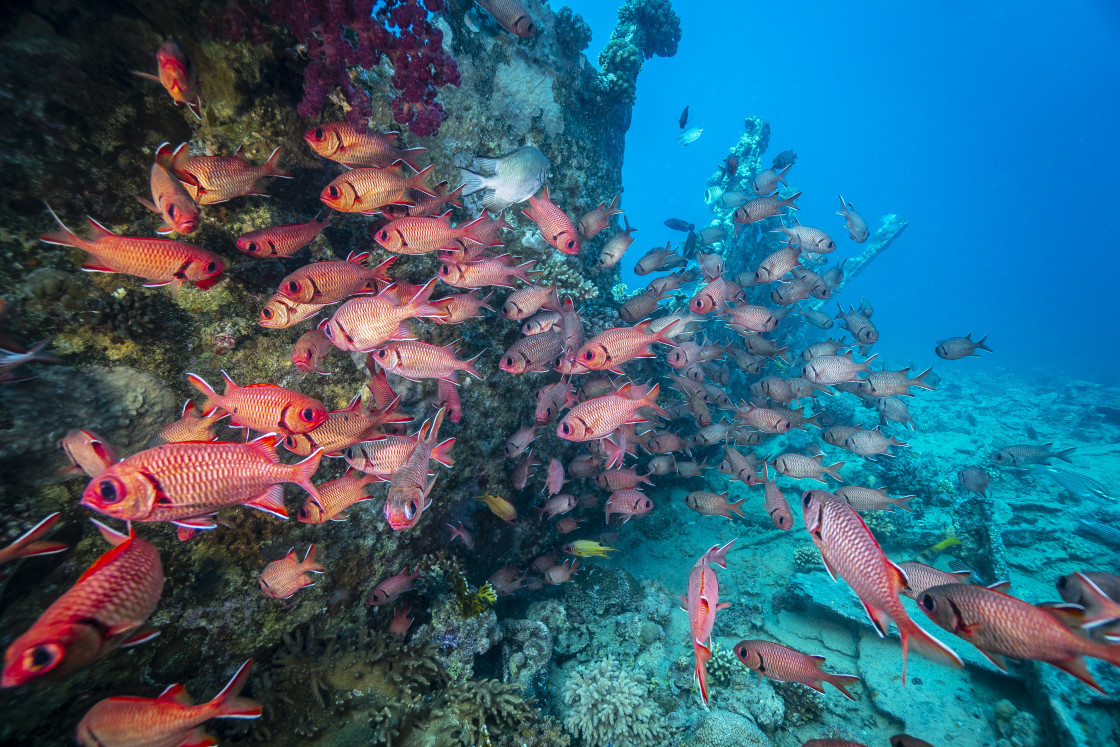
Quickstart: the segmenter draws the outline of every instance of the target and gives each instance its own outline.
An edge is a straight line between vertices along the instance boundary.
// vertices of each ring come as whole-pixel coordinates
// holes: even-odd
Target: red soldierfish
[[[605,438],[625,424],[648,420],[638,411],[648,408],[665,417],[665,412],[655,404],[659,391],[659,384],[643,395],[638,395],[632,384],[627,383],[616,392],[579,403],[562,419],[557,429],[557,435],[566,440],[580,442]]]
[[[434,167],[429,166],[411,177],[404,177],[397,170],[390,168],[361,167],[345,172],[337,177],[321,191],[320,200],[329,207],[342,212],[373,214],[382,210],[386,205],[395,204],[412,207],[417,203],[408,194],[413,191],[432,197],[438,197],[430,188],[427,181]]]
[[[364,488],[371,483],[379,481],[378,477],[348,469],[343,476],[317,486],[320,497],[318,501],[309,496],[298,513],[298,521],[309,524],[321,524],[327,521],[345,521],[348,517],[346,510],[352,505],[372,498]]]
[[[166,521],[188,529],[213,529],[215,525],[211,518],[221,508],[243,504],[287,519],[283,498],[283,483],[295,483],[314,496],[319,495],[310,480],[317,468],[322,455],[321,449],[295,465],[281,464],[275,448],[279,438],[274,434],[267,434],[247,443],[203,442],[173,443],[139,452],[109,467],[84,489],[81,503],[88,508],[125,521]]]
[[[171,685],[156,699],[126,696],[108,698],[97,703],[89,710],[78,725],[76,739],[84,747],[199,747],[218,743],[203,728],[202,723],[213,718],[257,719],[263,710],[256,701],[238,696],[247,681],[252,662],[249,658],[212,701],[196,705],[182,684]]]
[[[608,226],[613,215],[618,215],[624,213],[620,206],[620,194],[616,194],[609,206],[605,202],[601,202],[598,206],[585,213],[581,218],[578,225],[579,235],[585,239],[591,239]],[[636,274],[648,274],[640,272]]]
[[[834,580],[838,576],[846,581],[859,598],[879,636],[884,638],[892,620],[899,629],[903,655],[902,684],[906,686],[906,660],[909,646],[912,641],[925,656],[939,662],[960,667],[964,665],[958,655],[915,623],[908,615],[898,596],[910,584],[904,571],[886,557],[872,534],[857,512],[843,500],[826,491],[812,490],[802,494],[802,507],[806,527],[819,550],[828,572]]]
[[[414,583],[420,575],[419,566],[410,574],[406,565],[404,570],[393,576],[387,578],[380,582],[374,590],[369,600],[369,604],[376,606],[388,604],[394,601],[404,593],[417,588]]]
[[[316,217],[307,223],[290,224],[271,226],[246,233],[240,236],[236,242],[237,248],[247,254],[262,258],[277,258],[290,256],[312,242],[323,230],[331,225],[329,217],[321,222]]]
[[[1120,668],[1120,646],[1094,641],[1073,630],[1068,626],[1083,624],[1083,611],[1054,607],[1039,607],[988,587],[959,583],[933,587],[917,596],[918,607],[937,625],[973,644],[991,661],[1003,671],[1007,670],[1005,657],[1043,661],[1071,674],[1101,694],[1105,694],[1088,669],[1083,656],[1098,658]]]
[[[326,370],[322,364],[324,358],[334,348],[330,341],[321,330],[316,328],[306,332],[298,339],[293,348],[291,359],[294,366],[304,376],[313,371],[322,375],[329,375],[330,371]]]
[[[320,323],[320,328],[337,348],[346,351],[369,352],[392,340],[415,339],[405,320],[418,317],[437,318],[442,317],[443,311],[428,302],[435,285],[434,277],[406,303],[398,303],[391,292],[391,286],[377,296],[364,296],[351,299],[340,306],[329,320]]]
[[[327,409],[320,401],[292,390],[272,384],[261,383],[238,387],[223,370],[222,373],[226,386],[225,394],[220,395],[202,378],[194,374],[186,375],[191,384],[206,397],[202,407],[207,411],[217,407],[231,414],[231,425],[264,432],[282,431],[286,434],[306,433],[316,428],[327,419]]]
[[[258,190],[258,183],[262,178],[271,177],[293,178],[291,174],[278,166],[284,150],[278,146],[261,166],[253,166],[248,162],[241,147],[231,156],[199,156],[191,157],[188,143],[183,143],[172,151],[169,143],[164,143],[156,150],[156,162],[169,170],[176,176],[199,205],[217,204],[239,196],[250,195],[268,195]]]
[[[736,540],[732,540],[722,547],[715,545],[706,552],[695,564],[689,576],[687,597],[682,597],[683,607],[688,613],[691,635],[696,661],[696,676],[701,695],[705,705],[708,701],[708,688],[706,664],[711,658],[710,640],[716,614],[718,610],[728,607],[730,603],[719,603],[718,581],[712,565],[717,564],[726,569],[726,555]]]
[[[386,273],[396,258],[392,257],[369,269],[363,264],[370,256],[368,252],[358,253],[351,252],[345,260],[327,260],[306,265],[284,278],[279,285],[278,292],[291,300],[306,304],[315,303],[335,303],[353,295],[375,292],[379,286],[387,286],[394,281]]]
[[[184,235],[192,233],[199,225],[199,207],[180,181],[165,168],[157,163],[152,165],[150,181],[152,201],[136,196],[137,201],[153,212],[162,216],[165,225],[155,230],[158,234],[165,235],[174,231]]]
[[[432,420],[424,423],[417,435],[417,442],[405,463],[392,477],[385,506],[386,518],[392,529],[398,531],[410,529],[416,526],[425,510],[431,505],[430,494],[436,480],[436,476],[429,477],[429,460],[436,449],[441,448],[444,453],[449,450],[454,438],[443,444],[438,444],[438,433],[447,411],[440,409]]]
[[[655,342],[675,346],[671,336],[678,323],[673,322],[653,333],[650,329],[652,322],[648,321],[632,327],[619,327],[606,330],[586,342],[575,354],[575,360],[590,370],[608,370],[620,374],[619,366],[635,358],[654,357],[652,346]]]
[[[283,558],[269,563],[262,572],[259,581],[259,586],[265,595],[275,599],[288,599],[301,589],[315,584],[307,573],[323,573],[326,569],[315,561],[316,548],[313,543],[308,549],[302,562],[298,560],[294,548]]]
[[[396,139],[400,132],[378,132],[342,121],[322,124],[307,131],[303,140],[320,156],[351,167],[376,167],[383,168],[402,161],[418,172],[422,170],[415,159],[427,149],[421,147],[405,149],[396,148]]]
[[[405,217],[392,220],[377,231],[374,235],[375,241],[387,250],[398,254],[417,255],[429,253],[450,247],[456,241],[467,241],[481,243],[474,231],[487,219],[482,216],[454,227],[449,222],[450,211],[437,217]]]
[[[50,531],[57,522],[60,516],[58,511],[47,516],[30,529],[4,548],[0,549],[0,566],[19,558],[55,554],[67,550],[67,545],[61,542],[45,541],[41,539]]]
[[[46,243],[73,247],[88,252],[92,257],[81,267],[84,271],[128,274],[147,280],[145,287],[171,286],[171,291],[176,292],[184,281],[193,283],[201,290],[207,290],[219,281],[226,264],[219,256],[199,247],[181,241],[119,236],[91,218],[86,219],[94,234],[93,239],[83,239],[68,229],[48,206],[51,215],[59,225],[60,230],[40,237]]]
[[[535,26],[525,6],[518,0],[478,0],[478,5],[491,14],[498,23],[506,30],[516,36],[524,38],[532,37],[535,32]]]
[[[530,207],[521,212],[535,223],[546,242],[562,253],[576,255],[580,250],[580,242],[578,233],[571,220],[562,209],[551,201],[547,187],[544,187],[541,199],[534,196],[529,197]]]
[[[157,81],[162,84],[177,106],[185,105],[201,121],[201,103],[197,77],[193,66],[182,47],[173,40],[166,40],[157,51],[156,56],[158,75],[133,70],[134,75]]]
[[[28,631],[12,642],[6,651],[0,687],[10,687],[27,683],[43,675],[67,675],[119,647],[143,643],[158,634],[143,625],[158,603],[165,581],[157,549],[150,543],[139,539],[132,528],[127,536],[94,521],[104,538],[113,545],[60,597],[40,616]]]
[[[144,448],[153,448],[167,443],[191,441],[213,441],[218,439],[212,430],[215,424],[228,415],[217,408],[201,413],[191,400],[185,400],[180,419],[163,427],[149,439]]]
[[[808,655],[774,642],[763,640],[744,640],[736,644],[733,649],[735,654],[745,666],[759,674],[759,681],[763,676],[778,681],[800,683],[820,692],[824,692],[823,682],[827,682],[835,687],[846,697],[851,700],[856,699],[846,688],[851,684],[860,680],[858,676],[826,673],[821,668],[825,659],[821,656]]]
[[[527,283],[531,282],[529,273],[536,263],[536,259],[519,264],[514,264],[517,260],[508,254],[496,257],[486,257],[467,263],[442,264],[437,272],[440,279],[449,285],[460,288],[473,289],[490,285],[513,288],[512,279],[519,279]]]

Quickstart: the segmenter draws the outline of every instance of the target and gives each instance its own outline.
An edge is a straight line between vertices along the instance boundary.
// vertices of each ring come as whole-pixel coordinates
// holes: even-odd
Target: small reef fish
[[[400,572],[381,581],[375,588],[369,600],[369,605],[378,606],[390,604],[406,592],[416,589],[415,581],[420,577],[420,569],[418,565],[411,574],[406,567]]]
[[[369,407],[363,406],[359,395],[345,408],[328,412],[326,420],[311,431],[301,434],[290,434],[282,440],[285,448],[297,455],[306,456],[321,448],[327,456],[338,457],[349,447],[379,436],[382,428],[392,424],[407,422],[412,418],[396,410],[397,400],[392,401],[384,408],[376,408],[371,400]]]
[[[537,425],[547,424],[557,417],[561,410],[574,406],[578,401],[575,395],[575,391],[567,381],[561,380],[552,385],[548,385],[539,390],[536,396],[535,421]]]
[[[207,411],[218,408],[230,414],[232,427],[243,427],[258,431],[267,432],[281,431],[285,434],[298,434],[310,432],[327,420],[327,408],[318,400],[290,389],[267,383],[261,383],[244,386],[237,386],[225,372],[221,371],[226,386],[225,393],[220,395],[203,379],[195,374],[187,374],[188,381],[205,397],[202,407]]]
[[[317,217],[306,223],[290,224],[271,226],[246,233],[239,237],[236,242],[238,249],[249,255],[262,258],[274,258],[287,257],[307,246],[326,228],[331,225],[329,217],[320,222]]]
[[[556,296],[556,285],[540,286],[530,284],[509,294],[501,309],[501,316],[506,319],[514,321],[519,321],[534,314],[543,308],[558,312],[559,302]]]
[[[760,682],[762,677],[778,681],[800,683],[824,694],[824,682],[831,684],[850,700],[855,700],[855,696],[848,691],[847,687],[859,681],[859,676],[826,673],[821,669],[826,657],[805,654],[777,643],[764,640],[743,640],[732,647],[736,657],[749,669],[758,673]]]
[[[183,143],[172,151],[169,143],[163,143],[156,150],[156,163],[166,168],[180,180],[192,198],[201,206],[217,204],[239,196],[252,195],[267,196],[265,192],[260,191],[259,181],[267,177],[292,178],[292,174],[279,166],[284,150],[280,147],[275,148],[262,165],[254,166],[248,162],[240,146],[232,156],[190,156],[189,143]]]
[[[772,168],[780,170],[796,162],[797,155],[798,154],[791,149],[780,152],[772,161]]]
[[[689,107],[687,104],[682,111],[681,115],[679,117],[678,123],[680,129],[684,130],[688,123],[688,115]]]
[[[11,373],[15,368],[30,362],[58,362],[57,358],[42,352],[45,347],[49,344],[49,340],[44,340],[24,352],[0,348],[0,384],[12,384],[32,380],[36,376],[16,377]]]
[[[1029,444],[1003,446],[991,454],[991,459],[998,465],[1008,467],[1023,467],[1033,465],[1049,465],[1049,459],[1057,458],[1067,462],[1071,462],[1069,456],[1077,447],[1071,447],[1057,452],[1049,450],[1053,442],[1049,442],[1041,445]]]
[[[869,236],[869,229],[866,222],[859,213],[855,211],[854,207],[851,202],[846,202],[842,195],[838,195],[840,202],[840,210],[836,213],[846,218],[846,226],[849,231],[850,239],[858,243],[862,243],[866,242]]]
[[[554,458],[550,460],[547,470],[547,474],[545,487],[547,494],[551,496],[558,494],[563,485],[566,481],[563,463]],[[553,507],[558,509],[558,505]]]
[[[570,581],[572,576],[578,571],[579,563],[578,558],[571,560],[570,565],[566,563],[553,566],[549,568],[544,572],[543,577],[544,582],[550,585],[558,585]]]
[[[634,516],[643,515],[651,511],[654,506],[653,501],[639,490],[617,490],[610,495],[605,505],[605,522],[609,527],[611,514],[616,514],[624,516],[622,523],[626,523]]]
[[[375,241],[387,250],[398,254],[411,255],[425,254],[448,248],[456,241],[468,241],[481,245],[482,241],[476,236],[475,229],[487,219],[483,216],[457,226],[451,226],[449,212],[436,217],[405,217],[394,219],[373,234]]]
[[[398,303],[395,297],[384,292],[376,296],[362,296],[348,300],[339,307],[329,319],[320,323],[320,327],[335,346],[344,351],[370,352],[393,340],[415,339],[405,321],[412,318],[438,318],[442,316],[442,310],[428,303],[436,282],[434,278],[416,292],[412,298],[404,303]]]
[[[683,146],[687,146],[700,138],[703,132],[703,128],[697,127],[692,127],[680,134],[677,139],[679,144]]]
[[[878,341],[879,337],[878,330],[867,315],[850,306],[846,314],[840,306],[839,312],[834,318],[841,319],[845,329],[849,331],[857,342],[863,345],[871,345]]]
[[[186,235],[192,233],[199,225],[199,207],[181,182],[164,167],[157,163],[152,166],[150,180],[152,200],[148,201],[136,195],[136,200],[151,211],[163,217],[164,225],[156,229],[156,233],[163,235],[174,232]]]
[[[561,550],[566,554],[581,557],[601,557],[608,558],[610,552],[614,552],[616,548],[605,546],[596,541],[590,540],[577,540],[562,546]]]
[[[351,252],[345,260],[329,260],[312,263],[301,268],[290,274],[280,282],[278,292],[291,300],[306,304],[334,303],[356,294],[367,294],[390,285],[394,281],[386,273],[396,258],[391,257],[372,268],[367,268],[364,263],[370,256],[368,252],[357,253]]]
[[[464,528],[461,521],[457,527],[450,524],[445,524],[451,531],[449,543],[453,542],[457,537],[469,551],[475,548],[472,534]]]
[[[598,268],[605,269],[615,266],[621,259],[634,240],[630,234],[638,229],[631,227],[624,215],[624,228],[615,233],[604,245],[600,253]]]
[[[521,457],[515,465],[511,473],[511,485],[518,491],[524,490],[527,485],[532,472],[533,467],[540,466],[541,463],[534,458],[531,451]]]
[[[844,448],[857,455],[866,457],[882,454],[889,456],[893,456],[889,450],[892,447],[906,447],[908,444],[883,434],[878,425],[873,429],[867,429],[859,428],[850,434],[844,443]]]
[[[371,440],[354,444],[345,450],[344,456],[348,464],[355,469],[375,476],[384,481],[390,481],[394,474],[403,467],[417,444],[417,436],[385,435],[371,434]],[[445,466],[452,466],[454,462],[446,451],[454,440],[452,438],[432,451],[431,458]]]
[[[0,688],[25,684],[47,674],[58,677],[70,674],[119,647],[140,644],[153,638],[159,633],[143,625],[158,605],[165,579],[157,550],[151,543],[137,538],[133,528],[126,536],[94,520],[92,521],[112,547],[84,572],[77,582],[44,611],[30,628],[11,643],[6,650]]]
[[[639,411],[646,407],[663,416],[667,414],[655,404],[659,391],[659,384],[643,394],[639,394],[631,383],[627,383],[616,392],[579,403],[562,419],[557,429],[557,435],[566,440],[579,442],[604,439],[625,424],[647,420]]]
[[[1071,630],[1067,623],[1082,624],[1083,612],[1056,607],[1039,607],[994,589],[971,584],[950,584],[927,589],[917,597],[918,606],[934,623],[972,644],[1002,671],[1008,671],[1005,657],[1046,662],[1074,676],[1100,694],[1106,694],[1089,671],[1083,656],[1097,658],[1120,668],[1120,647],[1091,640]]]
[[[707,705],[709,698],[706,664],[712,658],[710,639],[717,611],[731,605],[719,602],[718,580],[712,566],[716,564],[726,569],[726,556],[736,540],[732,540],[722,547],[714,545],[695,563],[689,575],[687,595],[681,597],[683,609],[687,610],[690,627],[690,634],[696,660],[695,671],[697,682],[703,702]]]
[[[875,489],[862,486],[849,485],[838,487],[833,494],[845,501],[858,512],[878,510],[892,511],[895,506],[908,512],[912,512],[909,503],[916,495],[908,495],[893,498],[889,497],[885,488]]]
[[[508,254],[495,257],[488,257],[463,264],[442,264],[437,271],[439,279],[451,286],[470,289],[475,289],[491,285],[501,287],[514,288],[512,280],[517,279],[529,284],[535,275],[531,276],[530,272],[537,262],[533,259],[517,265],[518,259]]]
[[[432,198],[439,197],[427,183],[434,167],[430,165],[408,178],[392,168],[360,167],[343,173],[330,182],[320,193],[320,200],[328,207],[341,212],[373,215],[389,205],[416,206],[416,199],[410,195],[417,193]]]
[[[527,425],[522,427],[511,436],[507,441],[504,450],[504,454],[507,459],[512,459],[521,455],[538,436],[536,432],[538,429],[538,425]]]
[[[790,530],[793,526],[793,517],[788,502],[778,486],[769,477],[767,464],[763,462],[764,505],[767,512],[776,528],[783,530]]]
[[[412,610],[406,605],[395,611],[394,616],[388,628],[388,635],[398,641],[403,641],[407,635],[407,632],[413,620],[409,615]]]
[[[84,715],[77,728],[76,741],[84,747],[157,747],[196,746],[216,744],[217,740],[205,732],[202,725],[212,718],[255,719],[260,717],[263,708],[257,702],[239,695],[247,682],[252,662],[251,658],[242,665],[229,682],[211,701],[196,705],[182,684],[167,687],[156,699],[128,696],[112,697],[99,701]]]
[[[327,521],[345,521],[348,517],[347,510],[354,504],[373,499],[365,489],[368,484],[380,481],[377,476],[349,469],[342,477],[317,485],[319,496],[318,500],[309,496],[299,511],[297,517],[300,522],[311,524],[321,524]]]
[[[388,372],[413,381],[432,378],[447,382],[455,382],[456,373],[461,371],[481,381],[482,377],[474,366],[484,350],[468,360],[457,359],[458,342],[443,346],[412,340],[389,341],[385,346],[370,353],[370,359]]]
[[[734,154],[727,156],[723,164],[717,165],[722,175],[730,182],[736,174],[739,166],[740,158],[738,155]]]
[[[318,493],[310,479],[318,467],[322,454],[321,449],[294,465],[281,464],[275,447],[280,438],[274,434],[267,434],[247,443],[203,442],[172,443],[139,452],[112,465],[91,482],[83,491],[81,504],[90,509],[122,520],[146,522],[166,521],[187,529],[211,529],[215,527],[212,517],[219,509],[236,505],[246,505],[287,519],[283,498],[283,484],[290,482],[298,485],[318,499]]]
[[[194,67],[183,48],[176,41],[168,39],[156,51],[157,75],[133,70],[135,75],[161,83],[177,106],[186,106],[200,121],[202,108],[197,76]]]
[[[847,502],[826,491],[813,490],[803,493],[802,503],[805,526],[819,550],[829,575],[835,580],[838,576],[846,581],[859,598],[879,636],[884,638],[892,620],[898,628],[903,652],[902,686],[906,686],[906,661],[911,642],[929,659],[958,667],[964,666],[958,655],[915,623],[900,602],[899,593],[909,585],[904,571],[885,556],[876,540],[859,515]]]
[[[86,430],[72,430],[58,442],[59,448],[63,451],[71,462],[70,466],[60,470],[63,474],[74,475],[86,474],[90,477],[95,477],[118,460],[113,449],[101,436]]]
[[[954,337],[939,341],[935,349],[935,354],[940,358],[947,360],[955,360],[966,357],[980,357],[975,351],[979,349],[989,352],[994,352],[986,344],[987,335],[977,341],[973,341],[970,333],[964,337]]]
[[[636,358],[650,358],[655,356],[651,345],[658,343],[675,346],[672,336],[676,327],[681,326],[677,320],[666,326],[654,331],[650,320],[631,327],[618,327],[605,330],[582,345],[575,354],[575,359],[589,370],[607,370],[617,373],[622,373],[620,367],[625,363]]]
[[[472,291],[468,293],[449,296],[431,302],[431,305],[435,306],[443,311],[443,316],[433,320],[440,324],[458,324],[476,318],[483,318],[482,309],[493,311],[496,310],[487,304],[493,295],[493,291],[480,299]]]
[[[602,201],[598,206],[586,212],[581,218],[578,224],[579,236],[584,239],[590,239],[609,226],[611,217],[615,215],[621,215],[623,211],[620,206],[620,194],[616,194],[609,205]]]
[[[951,529],[946,532],[945,538],[937,543],[919,553],[914,559],[925,564],[931,565],[941,553],[950,547],[960,546],[962,544],[960,539],[956,536],[954,530]]]
[[[416,159],[427,150],[421,147],[402,149],[395,146],[400,133],[395,131],[387,132],[378,132],[343,121],[322,124],[310,129],[304,134],[303,139],[317,155],[350,167],[373,167],[384,168],[403,161],[418,173],[422,170]]]
[[[698,513],[705,515],[714,515],[732,519],[732,513],[744,517],[741,506],[746,499],[744,498],[734,503],[728,501],[729,492],[718,494],[707,491],[695,491],[688,494],[685,499],[686,505]]]
[[[284,558],[269,563],[262,572],[259,579],[260,589],[265,595],[275,599],[288,599],[301,589],[315,584],[307,574],[312,573],[323,573],[326,569],[315,561],[316,548],[313,543],[308,549],[302,562],[299,561],[294,549],[290,550]]]
[[[967,467],[961,469],[958,473],[958,484],[965,490],[981,496],[987,496],[991,477],[990,473],[977,467]]]
[[[684,232],[689,232],[695,230],[695,224],[676,218],[671,218],[664,221],[665,226],[673,230]]]
[[[65,226],[48,205],[48,211],[60,227],[59,231],[43,235],[39,238],[46,243],[79,248],[92,256],[82,267],[83,271],[127,274],[147,280],[145,287],[170,286],[173,293],[177,293],[183,282],[191,282],[201,290],[207,290],[218,282],[226,267],[225,263],[219,256],[199,247],[183,242],[167,239],[155,239],[119,236],[88,216],[87,221],[93,232],[93,239],[81,238]]]
[[[262,310],[258,321],[262,327],[274,329],[282,329],[290,327],[316,315],[330,303],[316,303],[306,304],[293,300],[277,292],[270,299]]]
[[[479,157],[474,158],[474,165],[477,170],[461,169],[462,178],[465,183],[464,196],[483,191],[482,204],[485,209],[499,214],[514,204],[527,200],[539,191],[547,178],[551,164],[541,151],[532,146],[523,146],[507,154],[493,158]]]
[[[798,246],[800,250],[813,255],[818,255],[830,253],[836,249],[836,244],[827,233],[820,229],[807,226],[800,225],[795,218],[792,226],[781,225],[771,232],[784,234],[789,238],[789,242]]]
[[[577,500],[574,495],[568,494],[558,494],[551,498],[542,506],[537,508],[539,519],[546,516],[550,519],[573,510],[577,504]]]
[[[1035,466],[1031,473],[1037,477],[1046,476],[1075,496],[1083,499],[1107,503],[1117,500],[1104,485],[1084,475],[1056,468],[1052,466],[1039,464]]]
[[[910,374],[910,368],[906,367],[900,371],[889,371],[883,370],[870,372],[860,385],[864,393],[873,397],[911,396],[910,387],[916,387],[934,392],[935,387],[924,380],[933,369],[928,368],[911,379]]]
[[[487,506],[495,516],[510,524],[515,524],[517,519],[517,513],[515,508],[512,503],[500,496],[492,494],[488,494],[481,496],[475,496],[474,499],[487,505]]]
[[[168,443],[192,441],[212,441],[217,440],[217,436],[213,433],[214,426],[228,415],[217,408],[201,413],[192,400],[186,400],[183,406],[180,419],[162,427],[146,443],[144,448],[148,449]]]
[[[322,364],[325,357],[334,348],[330,341],[321,330],[316,328],[306,332],[298,339],[293,348],[291,359],[294,367],[304,376],[312,372],[324,375],[329,375],[331,371],[326,370]]]
[[[562,334],[558,332],[548,332],[521,338],[505,351],[499,363],[499,369],[509,374],[520,374],[547,371],[552,363],[564,350]]]
[[[783,208],[789,208],[793,210],[799,209],[795,202],[802,194],[798,192],[784,199],[777,195],[753,198],[749,200],[733,212],[732,219],[735,225],[735,236],[739,235],[744,225],[757,222],[773,216],[780,215]]]
[[[518,0],[476,0],[477,4],[486,11],[508,32],[522,38],[528,38],[533,36],[536,30],[533,21],[524,5]]]
[[[431,505],[430,493],[435,484],[436,476],[429,477],[429,461],[438,445],[445,454],[454,443],[454,438],[440,444],[438,440],[438,433],[447,411],[441,408],[431,421],[425,421],[416,437],[416,444],[402,467],[392,476],[384,509],[386,518],[391,528],[396,531],[409,530],[416,526],[425,510]]]
[[[600,488],[610,491],[629,489],[637,489],[642,483],[653,484],[648,478],[651,473],[644,475],[638,475],[636,466],[626,469],[617,468],[605,470],[596,477],[596,483]]]
[[[54,512],[41,520],[34,526],[4,548],[0,548],[0,567],[19,558],[34,557],[59,553],[67,549],[67,544],[59,542],[42,540],[57,523],[60,517],[60,512]]]
[[[830,385],[848,381],[861,381],[857,374],[863,373],[870,374],[870,364],[878,355],[871,356],[861,363],[855,363],[853,351],[849,351],[843,355],[822,355],[811,358],[801,369],[801,374],[807,381],[822,385]]]
[[[771,194],[777,189],[779,184],[787,185],[786,178],[788,171],[792,166],[792,163],[779,170],[772,168],[761,172],[755,176],[751,183],[751,189],[756,197],[762,197]]]
[[[564,254],[577,255],[580,250],[580,239],[576,228],[565,212],[557,205],[551,201],[547,186],[544,186],[541,197],[529,196],[529,208],[522,210],[522,214],[534,222],[547,243]]]

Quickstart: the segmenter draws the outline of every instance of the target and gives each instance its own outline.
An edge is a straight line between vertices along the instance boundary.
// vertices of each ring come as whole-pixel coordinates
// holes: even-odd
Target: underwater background
[[[1115,260],[1120,11],[1105,1],[902,7],[892,3],[539,2],[535,0],[242,0],[72,3],[10,2],[0,12],[0,643],[6,650],[0,701],[0,745],[110,744],[441,745],[1120,745],[1120,510],[1120,401],[1112,308]],[[882,638],[859,600],[906,615],[961,659],[932,661],[888,623]],[[747,653],[759,640],[794,651],[762,667]],[[151,485],[159,515],[119,497]],[[372,191],[385,190],[368,210],[330,191]],[[806,528],[826,505],[842,536]],[[867,235],[840,214],[839,194],[866,220]],[[367,149],[349,156],[328,150],[334,134]],[[564,426],[591,422],[595,404],[598,431],[578,441]],[[302,301],[285,294],[292,278],[316,282]],[[925,567],[957,575],[920,591]],[[780,252],[800,263],[759,278]],[[359,327],[374,342],[344,342]]]

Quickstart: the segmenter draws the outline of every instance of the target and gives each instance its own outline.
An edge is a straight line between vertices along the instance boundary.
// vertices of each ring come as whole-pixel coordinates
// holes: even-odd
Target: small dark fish
[[[719,168],[722,174],[730,181],[736,174],[739,163],[739,156],[735,155],[729,155],[726,159],[724,163],[719,165]]]
[[[1037,431],[1032,424],[1024,421],[1023,427],[1030,439],[1035,440],[1039,440],[1039,435]]]
[[[780,152],[774,159],[772,166],[775,170],[780,170],[796,162],[797,153],[796,153],[791,149]]]
[[[695,224],[687,222],[683,220],[674,218],[671,218],[664,221],[664,225],[670,229],[685,232],[692,232],[695,228]]]
[[[696,257],[697,239],[697,235],[694,231],[690,230],[688,234],[681,254],[687,259],[692,259]]]
[[[987,497],[991,474],[979,468],[973,467],[967,467],[962,469],[958,473],[958,483],[965,490],[978,495]]]
[[[688,123],[688,115],[689,107],[690,106],[686,105],[679,118],[679,126],[681,130],[685,129]]]

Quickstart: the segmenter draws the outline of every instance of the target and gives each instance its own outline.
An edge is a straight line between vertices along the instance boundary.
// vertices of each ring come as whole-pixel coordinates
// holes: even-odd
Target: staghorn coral
[[[563,689],[564,702],[569,709],[564,720],[565,727],[574,735],[581,738],[592,747],[635,747],[664,744],[669,738],[661,709],[649,699],[645,676],[641,674],[632,675],[615,660],[607,659],[577,670],[568,680]]]
[[[447,689],[440,694],[438,703],[433,707],[431,721],[425,732],[440,745],[462,745],[466,747],[488,746],[494,744],[496,735],[509,731],[518,725],[528,723],[538,718],[536,712],[524,698],[520,685],[504,684],[494,679],[470,681]]]

